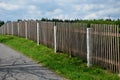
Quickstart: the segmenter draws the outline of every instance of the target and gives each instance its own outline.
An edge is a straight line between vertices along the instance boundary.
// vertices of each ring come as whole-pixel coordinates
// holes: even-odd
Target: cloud
[[[30,19],[31,18],[31,19],[38,19],[40,15],[41,16],[41,11],[39,9],[37,9],[37,7],[33,5],[28,6],[28,11],[27,12],[28,14],[26,15],[26,17],[24,16],[23,18],[27,18],[28,17]],[[29,16],[29,17],[28,16]],[[38,18],[37,17],[38,17]]]
[[[0,3],[0,9],[9,10],[16,10],[20,8],[20,6],[7,3],[1,2]]]
[[[96,19],[97,18],[97,14],[93,13],[91,14],[90,14],[84,17],[84,19]]]
[[[36,6],[32,5],[28,6],[28,13],[30,14],[39,13],[39,11]]]
[[[2,0],[2,2],[0,2],[0,10],[1,16],[0,14],[0,19],[5,20],[9,20],[26,19],[41,19],[42,17],[49,18],[69,19],[77,19],[75,18],[82,19],[96,19],[107,18],[110,14],[111,18],[115,19],[120,18],[120,0],[107,0],[106,2],[103,0],[97,1],[99,0],[30,0],[32,1],[26,0],[16,0],[18,1],[12,0]]]
[[[75,5],[72,7],[76,10],[74,11],[88,11],[98,9],[99,10],[100,9],[104,9],[105,7],[105,5],[99,4],[100,5],[94,4],[82,4],[80,5]]]

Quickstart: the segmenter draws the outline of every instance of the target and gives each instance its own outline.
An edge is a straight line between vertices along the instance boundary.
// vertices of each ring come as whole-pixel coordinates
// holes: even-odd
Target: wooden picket
[[[93,34],[92,32],[93,38],[93,57],[92,55],[93,60],[92,60],[93,62],[91,63],[96,64],[102,67],[110,70],[115,72],[119,72],[120,65],[119,67],[120,62],[119,57],[120,57],[119,54],[119,45],[118,47],[119,41],[119,34],[118,36],[119,32],[118,31],[119,27],[117,25],[113,25],[97,24],[93,24],[91,25],[93,29]]]
[[[87,54],[86,50],[87,52],[86,47],[86,30],[87,26],[86,24],[74,23],[64,23],[60,22],[56,24],[57,28],[57,50],[60,51],[69,53],[70,56],[78,56],[82,58],[85,58],[86,60],[86,52]]]

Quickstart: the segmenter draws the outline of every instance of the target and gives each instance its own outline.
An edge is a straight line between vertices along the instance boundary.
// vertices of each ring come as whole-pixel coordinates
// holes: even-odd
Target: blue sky
[[[120,0],[0,0],[0,20],[5,20],[3,21],[11,20],[13,21],[19,19],[41,19],[42,17],[46,18],[50,18],[50,19],[54,18],[63,19],[96,19],[104,19],[108,18],[109,15],[111,19],[116,19],[120,18]]]

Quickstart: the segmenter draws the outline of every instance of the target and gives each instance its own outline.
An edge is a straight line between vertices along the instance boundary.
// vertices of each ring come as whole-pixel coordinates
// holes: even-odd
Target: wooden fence
[[[69,53],[70,56],[78,56],[82,58],[86,59],[87,50],[86,45],[86,34],[87,24],[73,23],[57,23],[57,50],[60,51],[66,52]]]
[[[92,64],[95,64],[109,70],[120,73],[120,61],[119,36],[119,28],[117,25],[93,24],[89,26],[92,28],[91,36],[92,42],[91,41],[92,47],[92,56],[91,54],[92,60]],[[76,56],[82,58],[86,60],[87,56],[87,44],[86,40],[87,30],[87,24],[79,23],[73,23],[57,22],[56,25],[56,46],[57,51],[64,52],[68,53],[70,56]],[[43,44],[47,46],[48,47],[54,48],[54,26],[55,26],[53,22],[45,22],[37,21],[39,22],[33,21],[22,21],[20,22],[12,22],[4,24],[1,28],[0,26],[0,34],[5,34],[18,36],[23,37],[27,39],[30,39],[41,44]]]
[[[46,45],[48,47],[52,47],[53,49],[54,45],[54,23],[52,22],[39,22],[40,26],[39,24],[40,28],[39,26],[39,42],[42,44]]]
[[[112,25],[98,24],[100,25],[96,24],[96,25],[95,24],[91,25],[91,26],[93,30],[92,38],[93,40],[93,47],[92,60],[93,58],[92,63],[95,64],[96,64],[104,68],[109,69],[115,72],[120,72],[120,57],[119,53],[120,55],[119,46],[119,27],[116,25]]]

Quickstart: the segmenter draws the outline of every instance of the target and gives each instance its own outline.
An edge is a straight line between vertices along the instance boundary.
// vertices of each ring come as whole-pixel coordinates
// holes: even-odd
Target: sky
[[[62,19],[95,19],[108,19],[106,18],[116,19],[120,18],[120,0],[0,0],[0,20],[7,21],[14,21],[20,19],[24,20],[24,19],[28,20],[29,19],[37,19],[46,18],[53,19],[51,18]]]

